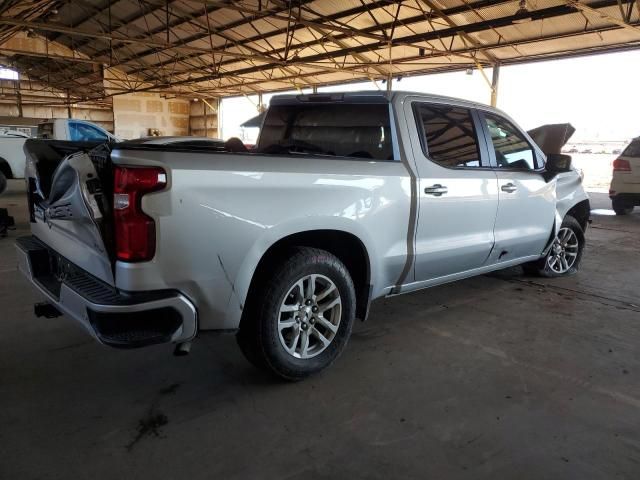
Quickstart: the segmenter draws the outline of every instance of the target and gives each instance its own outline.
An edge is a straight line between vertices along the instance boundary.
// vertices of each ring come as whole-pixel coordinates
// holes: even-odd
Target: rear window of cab
[[[270,106],[260,135],[257,152],[273,154],[301,153],[375,160],[393,160],[389,105],[385,103],[369,104],[354,103],[302,104]]]

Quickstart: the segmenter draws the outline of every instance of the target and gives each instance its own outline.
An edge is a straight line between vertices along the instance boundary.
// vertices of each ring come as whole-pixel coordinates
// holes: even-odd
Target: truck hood
[[[560,154],[562,148],[568,141],[575,132],[575,128],[570,123],[564,123],[560,124],[550,124],[537,127],[527,132],[529,135],[540,148],[545,155],[554,154]]]

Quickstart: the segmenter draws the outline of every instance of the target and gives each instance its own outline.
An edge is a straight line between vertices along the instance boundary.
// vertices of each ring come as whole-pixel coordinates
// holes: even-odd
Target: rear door
[[[475,111],[469,108],[442,103],[415,101],[404,107],[413,150],[419,175],[419,207],[416,243],[415,280],[421,282],[471,270],[482,266],[488,258],[494,243],[493,229],[498,207],[498,191],[496,174],[491,167],[484,142]]]
[[[532,145],[527,135],[508,119],[493,112],[479,112],[489,149],[489,153],[497,175],[499,190],[499,205],[495,225],[495,246],[488,263],[497,263],[540,254],[548,241],[554,225],[556,206],[555,179],[548,182],[543,178],[544,163],[541,156]]]

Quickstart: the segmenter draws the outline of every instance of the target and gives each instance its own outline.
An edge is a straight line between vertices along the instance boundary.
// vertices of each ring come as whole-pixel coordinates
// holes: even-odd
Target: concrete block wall
[[[184,136],[189,135],[189,101],[181,98],[165,98],[158,94],[142,92],[113,96],[113,110],[116,136],[128,139],[144,137],[149,135],[149,129],[157,129],[160,135],[177,136]]]
[[[190,114],[189,119],[190,135],[203,137],[220,138],[219,127],[219,102],[217,98],[207,98],[206,101],[200,100],[190,102]]]

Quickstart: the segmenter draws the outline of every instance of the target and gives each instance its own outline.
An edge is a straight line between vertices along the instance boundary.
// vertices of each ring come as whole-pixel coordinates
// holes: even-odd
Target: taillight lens
[[[631,166],[629,161],[619,158],[617,158],[613,163],[613,171],[616,172],[630,172],[631,170]]]
[[[166,174],[163,169],[154,167],[128,167],[116,166],[114,174],[114,216],[116,255],[118,260],[130,262],[150,261],[155,253],[155,221],[141,210],[141,199],[145,194],[159,190],[166,186]]]

